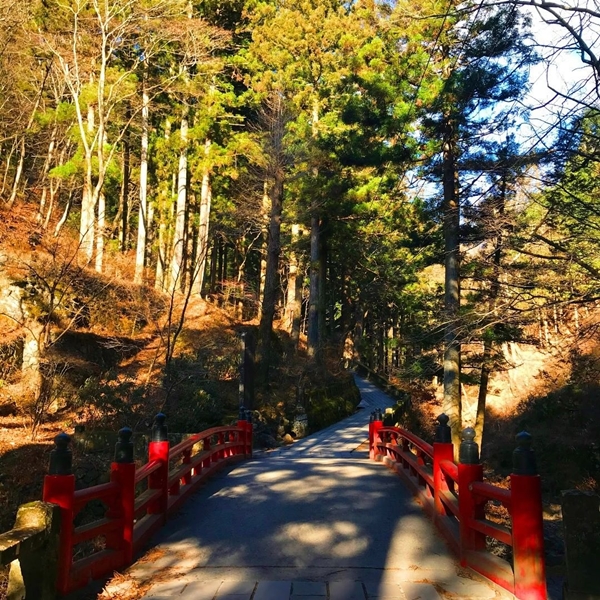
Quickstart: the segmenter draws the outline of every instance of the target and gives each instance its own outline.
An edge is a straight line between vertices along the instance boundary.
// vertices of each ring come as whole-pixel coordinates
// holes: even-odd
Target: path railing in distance
[[[510,490],[483,481],[483,467],[480,463],[478,445],[474,442],[475,432],[471,427],[463,430],[458,463],[454,462],[454,452],[447,415],[439,415],[435,441],[433,446],[405,429],[383,426],[381,410],[372,412],[369,427],[370,458],[382,462],[399,474],[423,506],[460,558],[461,565],[472,569],[512,593],[520,600],[547,600],[543,538],[543,521],[540,478],[537,473],[530,435],[524,431],[517,435],[518,446],[513,454],[513,472],[510,477]],[[510,528],[494,522],[486,517],[485,506],[490,501],[505,507],[510,515]],[[486,548],[486,537],[495,539],[512,548],[512,564],[490,553]]]
[[[60,523],[57,586],[58,594],[66,594],[133,562],[133,557],[200,484],[216,471],[233,462],[252,457],[252,426],[250,413],[242,410],[236,426],[212,428],[194,435],[170,448],[164,414],[157,415],[148,449],[148,463],[136,468],[133,455],[132,431],[127,427],[120,430],[109,482],[75,491],[75,478],[71,471],[72,458],[67,434],[59,434],[55,439],[56,449],[51,453],[50,474],[44,478],[43,501],[60,507]],[[104,516],[89,523],[75,526],[75,518],[91,502],[101,502],[106,508]],[[86,556],[79,558],[76,548],[86,542]],[[93,545],[92,540],[102,541]]]

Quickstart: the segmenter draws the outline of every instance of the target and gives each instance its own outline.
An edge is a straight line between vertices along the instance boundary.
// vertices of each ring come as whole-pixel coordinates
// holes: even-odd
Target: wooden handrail
[[[461,565],[469,567],[511,592],[520,600],[546,600],[541,495],[539,476],[534,474],[512,473],[510,490],[483,481],[483,468],[476,452],[474,465],[467,461],[456,464],[453,459],[453,447],[451,443],[429,444],[411,432],[399,427],[386,427],[376,418],[370,422],[369,433],[371,458],[382,461],[397,472],[414,492],[461,558]],[[486,519],[484,508],[488,501],[498,502],[508,509],[512,519],[512,528]],[[513,547],[513,566],[492,556],[486,551],[486,536]],[[529,442],[525,439],[518,451],[526,454]],[[472,446],[472,433],[465,431],[465,441]],[[431,460],[432,468],[424,463],[424,456]],[[393,437],[397,444],[386,442]],[[448,420],[445,416],[444,427]]]
[[[208,476],[233,461],[251,457],[252,449],[252,424],[242,420],[233,426],[214,427],[195,434],[171,448],[167,440],[164,415],[160,415],[160,421],[155,440],[149,443],[148,462],[136,469],[133,460],[130,429],[124,433],[119,443],[125,450],[120,462],[112,462],[110,482],[75,491],[73,474],[67,473],[46,476],[44,487],[44,499],[60,507],[62,518],[57,590],[64,594],[86,585],[90,579],[130,564],[134,554],[166,520]],[[73,517],[94,500],[102,500],[108,507],[106,515],[90,523],[77,527],[73,524]],[[101,535],[106,537],[106,549],[80,560],[74,560],[73,550],[75,545]],[[57,442],[58,453],[65,457],[66,442],[63,435]],[[202,447],[193,454],[194,448],[200,441]],[[67,471],[62,463],[58,471]],[[139,489],[145,483],[146,489]]]

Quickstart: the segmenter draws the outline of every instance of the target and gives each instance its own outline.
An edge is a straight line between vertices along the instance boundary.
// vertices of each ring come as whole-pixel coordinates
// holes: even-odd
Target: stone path
[[[393,401],[367,381],[356,379],[367,407],[338,424],[285,448],[260,454],[209,481],[157,537],[157,549],[128,570],[130,580],[155,582],[144,598],[148,600],[353,600],[438,600],[442,598],[484,600],[500,597],[501,593],[459,567],[437,532],[396,476],[376,462],[369,461],[365,445],[369,415],[373,408],[391,406]]]

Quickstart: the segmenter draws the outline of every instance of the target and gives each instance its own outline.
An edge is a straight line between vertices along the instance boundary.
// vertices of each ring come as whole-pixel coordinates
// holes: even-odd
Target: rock
[[[288,445],[293,443],[294,442],[294,438],[288,433],[287,435],[286,433],[282,440],[284,444]]]
[[[262,432],[254,436],[259,447],[265,449],[271,449],[275,448],[279,445],[276,440],[273,436],[266,432]]]
[[[292,432],[295,437],[300,438],[305,437],[308,425],[308,418],[306,414],[300,414],[296,416],[296,417],[292,425]]]

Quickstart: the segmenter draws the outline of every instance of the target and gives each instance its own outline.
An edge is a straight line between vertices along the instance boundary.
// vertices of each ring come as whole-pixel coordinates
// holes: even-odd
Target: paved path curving
[[[129,570],[130,579],[120,585],[154,581],[144,600],[349,600],[438,600],[442,598],[481,600],[498,597],[500,593],[461,570],[434,528],[395,475],[381,465],[369,461],[365,447],[369,415],[373,408],[391,406],[394,401],[365,380],[356,379],[367,407],[339,423],[283,449],[266,452],[214,478],[194,496],[156,538],[157,548]],[[115,598],[120,590],[118,584],[113,590]]]

